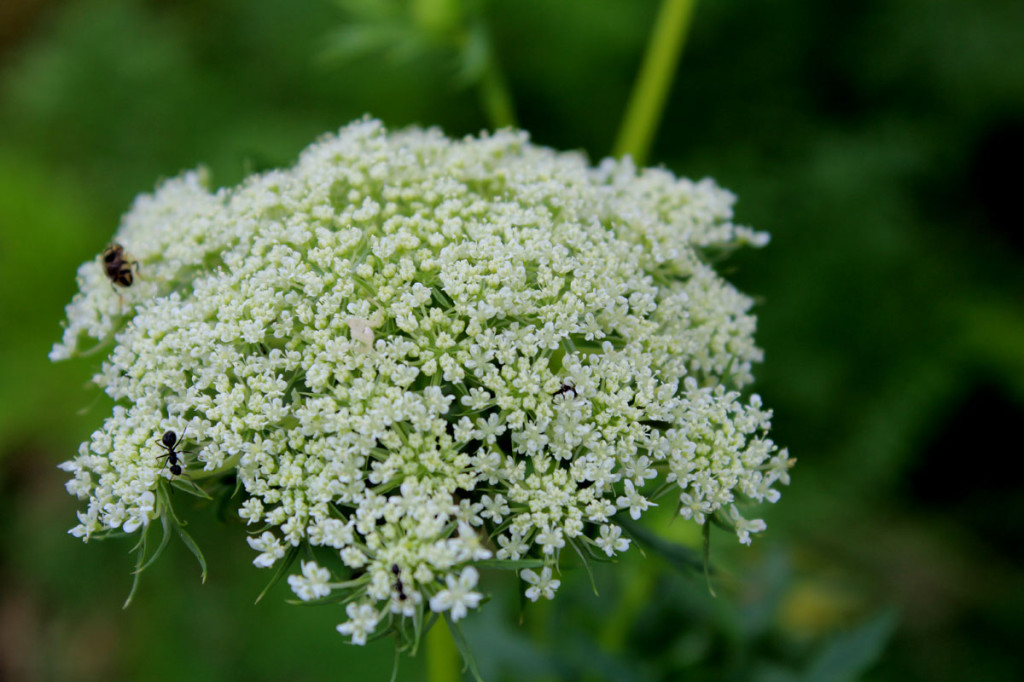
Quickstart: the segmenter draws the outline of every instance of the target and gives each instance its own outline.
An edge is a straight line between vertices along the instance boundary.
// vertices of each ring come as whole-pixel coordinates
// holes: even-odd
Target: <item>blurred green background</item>
[[[713,560],[722,572],[714,600],[697,574],[678,569],[657,550],[596,571],[597,598],[584,571],[566,571],[558,599],[521,610],[508,574],[485,578],[496,598],[465,625],[487,680],[1024,680],[1018,637],[1024,629],[1024,480],[1011,469],[1024,454],[1019,433],[1024,414],[1024,173],[1024,3],[1011,0],[866,0],[857,3],[727,0],[700,3],[649,161],[693,177],[712,176],[739,195],[738,221],[772,232],[772,244],[728,262],[728,275],[760,302],[758,339],[768,354],[755,388],[776,411],[774,436],[799,459],[792,485],[766,514],[770,530],[748,550],[721,532],[713,534]],[[45,358],[72,293],[76,265],[102,250],[134,196],[182,170],[205,164],[218,185],[234,184],[249,172],[287,164],[314,138],[368,112],[392,126],[439,125],[450,135],[472,134],[489,125],[478,87],[495,64],[505,76],[519,122],[542,145],[586,151],[595,162],[611,149],[659,4],[649,0],[466,0],[453,15],[423,13],[436,3],[239,0],[1,0],[0,25],[0,680],[386,680],[392,668],[391,641],[350,648],[334,631],[341,609],[287,607],[283,585],[253,607],[267,575],[254,567],[240,531],[196,508],[191,525],[212,566],[205,586],[191,555],[178,543],[146,574],[131,609],[119,609],[130,584],[130,543],[82,543],[66,534],[77,508],[58,469],[110,408],[86,383],[98,358],[51,365]],[[692,545],[700,539],[693,526],[658,522],[662,535]],[[399,679],[424,680],[423,656],[402,662]]]

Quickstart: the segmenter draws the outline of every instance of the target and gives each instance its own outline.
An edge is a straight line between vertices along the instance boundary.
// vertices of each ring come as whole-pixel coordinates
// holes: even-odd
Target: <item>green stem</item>
[[[456,35],[456,43],[461,49],[471,33],[475,33],[483,42],[485,64],[476,84],[481,105],[492,129],[517,126],[511,93],[495,56],[489,33],[481,17],[469,17],[468,22],[461,0],[413,0],[412,9],[416,23],[436,37]]]
[[[606,624],[600,636],[601,647],[606,651],[619,653],[623,650],[631,625],[636,623],[645,605],[650,604],[656,587],[655,569],[645,566],[633,565],[631,573],[625,574],[627,587],[619,599],[616,610],[605,619]]]
[[[488,58],[487,66],[481,77],[479,84],[479,93],[482,105],[492,129],[496,129],[508,127],[516,127],[517,123],[512,102],[511,94],[504,76],[498,67],[492,51]]]
[[[692,17],[697,0],[664,0],[658,15],[655,26],[612,153],[619,158],[629,153],[640,166],[645,164],[653,139],[662,115],[667,96]]]
[[[429,682],[457,682],[461,677],[459,663],[459,654],[445,618],[439,618],[426,635],[427,663],[427,678]]]

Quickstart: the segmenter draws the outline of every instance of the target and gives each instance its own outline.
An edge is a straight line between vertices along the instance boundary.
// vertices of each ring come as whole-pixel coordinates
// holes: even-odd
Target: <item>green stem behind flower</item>
[[[492,49],[486,69],[482,75],[478,86],[481,102],[493,130],[506,127],[513,127],[517,125],[510,92],[503,74],[498,67]]]
[[[461,679],[459,654],[447,621],[440,617],[426,635],[427,671],[427,678],[429,682],[456,682]]]
[[[504,76],[498,64],[490,34],[480,17],[468,17],[462,2],[458,0],[413,0],[411,7],[416,24],[435,36],[449,34],[459,36],[454,40],[463,48],[468,33],[479,32],[478,36],[482,41],[484,52],[484,62],[476,80],[476,86],[481,105],[491,128],[495,130],[517,125],[511,93]]]
[[[646,565],[633,563],[630,567],[630,572],[620,578],[627,578],[623,581],[626,586],[617,603],[615,612],[607,617],[600,639],[602,649],[611,652],[620,652],[624,649],[631,625],[637,623],[644,607],[652,602],[655,593],[656,581],[656,569]]]
[[[644,165],[664,109],[665,102],[693,14],[696,0],[664,0],[658,15],[655,26],[614,147],[613,156],[631,155],[638,165]]]

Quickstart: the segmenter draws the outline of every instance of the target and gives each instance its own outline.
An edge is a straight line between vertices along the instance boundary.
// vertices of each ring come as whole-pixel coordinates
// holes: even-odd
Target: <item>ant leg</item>
[[[178,439],[172,447],[172,449],[176,448],[179,444],[183,442],[187,433],[187,430],[188,426],[186,423],[186,426],[182,433],[181,437]]]

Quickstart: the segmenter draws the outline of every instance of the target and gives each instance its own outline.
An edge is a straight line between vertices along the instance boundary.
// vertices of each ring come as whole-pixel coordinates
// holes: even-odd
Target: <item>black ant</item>
[[[116,283],[124,287],[130,287],[134,281],[132,268],[138,273],[139,266],[137,261],[127,259],[123,248],[120,244],[112,243],[106,247],[103,253],[104,268],[107,276],[111,281],[112,289]]]
[[[403,584],[400,577],[400,568],[397,564],[393,564],[391,568],[392,573],[394,574],[396,583],[395,588],[398,593],[398,597],[400,601],[406,601],[408,597],[405,592]]]
[[[167,430],[157,442],[159,446],[168,451],[163,455],[157,456],[157,459],[166,458],[169,465],[169,470],[173,476],[178,476],[182,474],[182,468],[180,464],[183,460],[182,455],[192,451],[176,451],[177,446],[185,439],[185,431],[179,440],[173,430]]]
[[[578,394],[574,386],[566,384],[553,394],[552,394],[554,398],[560,395],[565,395],[571,392],[573,397],[576,397]]]

